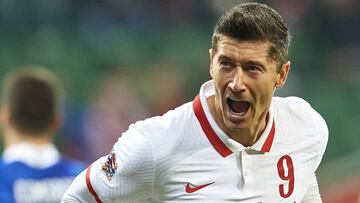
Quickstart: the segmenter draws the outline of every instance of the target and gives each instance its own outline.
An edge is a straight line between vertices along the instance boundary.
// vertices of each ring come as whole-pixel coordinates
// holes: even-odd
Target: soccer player
[[[3,81],[0,114],[2,131],[4,143],[4,151],[0,160],[0,201],[5,203],[20,202],[24,203],[29,202],[60,202],[62,196],[73,180],[81,171],[85,169],[85,165],[79,162],[71,161],[62,157],[52,142],[53,136],[61,124],[64,95],[64,92],[58,78],[51,72],[45,68],[34,66],[26,66],[26,67],[18,69],[6,76]]]
[[[297,97],[282,98],[273,96],[276,89],[284,86],[290,69],[288,58],[288,50],[290,39],[288,28],[279,14],[271,8],[263,4],[253,3],[243,3],[232,8],[221,17],[215,27],[210,52],[210,73],[212,80],[204,83],[195,99],[161,116],[151,118],[131,125],[114,146],[110,154],[99,159],[78,176],[63,197],[63,202],[222,202],[321,202],[315,176],[315,172],[320,163],[327,144],[328,132],[325,121],[306,101]]]

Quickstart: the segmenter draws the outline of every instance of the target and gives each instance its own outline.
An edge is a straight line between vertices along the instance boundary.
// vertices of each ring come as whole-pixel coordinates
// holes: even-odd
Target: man
[[[2,157],[0,159],[0,202],[60,202],[62,196],[73,180],[75,176],[85,169],[84,165],[80,163],[68,160],[62,157],[52,142],[53,137],[61,123],[62,117],[63,99],[64,101],[62,86],[56,76],[51,72],[42,67],[31,66],[19,69],[9,74],[3,81],[0,114],[2,130],[3,130],[4,150]]]
[[[316,180],[315,173],[326,147],[328,136],[327,126],[322,117],[304,100],[296,97],[281,98],[273,96],[275,90],[284,86],[290,67],[290,63],[287,58],[290,39],[289,31],[281,16],[277,12],[265,5],[256,3],[246,3],[237,5],[222,16],[215,27],[210,52],[210,74],[213,80],[209,81],[202,85],[198,96],[191,102],[183,105],[163,115],[135,123],[119,139],[108,156],[99,159],[77,177],[63,198],[63,202],[227,202],[321,202]]]

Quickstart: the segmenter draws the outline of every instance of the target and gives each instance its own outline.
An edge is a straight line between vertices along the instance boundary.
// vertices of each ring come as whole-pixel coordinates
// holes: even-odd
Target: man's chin
[[[244,114],[234,113],[230,111],[227,111],[226,116],[225,118],[227,123],[230,125],[240,126],[244,126],[247,122],[249,118],[248,112],[247,112]]]
[[[248,128],[247,123],[245,119],[241,120],[231,121],[233,120],[228,119],[225,121],[225,125],[228,130],[243,130]]]

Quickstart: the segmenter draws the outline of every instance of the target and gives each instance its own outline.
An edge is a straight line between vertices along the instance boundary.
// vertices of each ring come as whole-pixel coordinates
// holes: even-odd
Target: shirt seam
[[[146,140],[150,143],[151,156],[152,162],[152,174],[151,189],[151,197],[153,197],[154,191],[155,174],[154,154],[152,153],[154,152],[152,142],[147,137],[144,132],[143,132],[139,129],[136,127],[134,127],[134,128],[139,131],[138,132],[142,134]]]

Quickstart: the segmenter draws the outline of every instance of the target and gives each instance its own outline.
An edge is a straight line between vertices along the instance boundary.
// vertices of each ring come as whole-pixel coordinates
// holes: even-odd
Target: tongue
[[[250,105],[249,102],[243,101],[238,101],[230,100],[229,105],[230,103],[230,108],[236,113],[245,114],[248,109]]]

